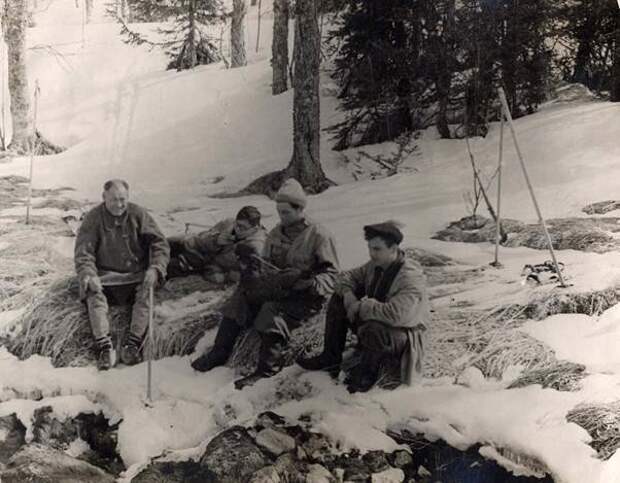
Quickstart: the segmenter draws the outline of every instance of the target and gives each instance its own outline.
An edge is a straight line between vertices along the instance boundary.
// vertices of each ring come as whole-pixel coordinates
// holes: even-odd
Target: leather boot
[[[240,390],[247,386],[252,385],[260,379],[273,376],[282,370],[282,354],[285,347],[286,343],[282,336],[275,334],[261,334],[261,344],[258,363],[256,370],[251,374],[241,379],[235,381],[235,388]]]
[[[352,369],[350,373],[344,381],[347,386],[347,390],[351,393],[362,392],[367,392],[377,383],[379,376],[379,370],[382,358],[380,354],[375,353],[366,350],[362,350],[360,363]]]
[[[347,333],[350,327],[350,323],[347,318],[342,297],[338,295],[333,295],[327,307],[323,352],[316,356],[308,358],[299,358],[295,361],[303,368],[310,371],[325,370],[334,378],[338,377],[342,360],[342,356],[345,346]]]
[[[233,349],[237,338],[241,331],[241,327],[232,319],[224,318],[220,323],[216,337],[213,346],[209,352],[204,354],[196,359],[191,364],[192,368],[201,372],[206,372],[216,367],[223,366],[227,361]]]

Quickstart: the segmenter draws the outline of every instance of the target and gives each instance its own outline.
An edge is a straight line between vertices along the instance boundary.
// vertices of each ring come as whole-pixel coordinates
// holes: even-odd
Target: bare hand
[[[149,267],[145,273],[143,283],[146,288],[149,288],[154,287],[158,280],[158,273],[156,269],[151,267],[150,269]]]
[[[100,280],[98,276],[86,275],[82,281],[82,285],[86,291],[91,291],[89,292],[97,293],[102,291],[102,285]]]
[[[347,307],[347,317],[350,323],[355,323],[358,317],[360,305],[360,302],[356,300],[356,301],[351,304]]]
[[[358,300],[353,293],[354,292],[348,291],[343,296],[343,300],[345,308],[347,308],[358,302]]]

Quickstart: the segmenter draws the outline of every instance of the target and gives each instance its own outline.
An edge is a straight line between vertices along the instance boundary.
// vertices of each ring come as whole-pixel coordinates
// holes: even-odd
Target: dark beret
[[[379,236],[393,241],[396,244],[400,244],[403,239],[403,234],[396,222],[390,221],[381,223],[363,226],[366,239],[371,239]]]

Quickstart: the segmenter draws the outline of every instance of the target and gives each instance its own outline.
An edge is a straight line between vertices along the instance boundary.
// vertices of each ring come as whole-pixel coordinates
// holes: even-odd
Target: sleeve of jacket
[[[398,290],[388,301],[383,303],[371,298],[363,299],[360,304],[359,315],[362,321],[371,320],[376,320],[395,327],[409,327],[413,321],[408,320],[408,316],[410,315],[417,304],[423,303],[425,287],[422,279],[407,277],[403,282],[402,286]]]
[[[96,210],[91,210],[85,217],[78,231],[74,249],[74,259],[75,269],[79,280],[81,280],[86,276],[96,276],[98,272],[96,265],[96,254],[99,244],[98,213]]]
[[[339,263],[334,239],[332,235],[324,229],[317,230],[315,249],[315,266],[319,268],[318,273],[313,276],[313,287],[318,295],[327,296],[334,292],[336,277],[339,272]]]
[[[170,248],[168,242],[151,215],[145,210],[143,210],[140,236],[146,241],[150,253],[149,268],[154,267],[159,274],[161,279],[165,279],[167,271],[167,267],[170,257]]]
[[[339,282],[336,288],[336,292],[341,295],[344,295],[349,292],[356,294],[361,292],[364,287],[366,274],[366,265],[363,265],[344,272],[339,275]]]

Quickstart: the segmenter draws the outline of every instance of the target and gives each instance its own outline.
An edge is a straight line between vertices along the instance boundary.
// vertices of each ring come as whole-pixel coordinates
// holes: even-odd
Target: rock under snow
[[[37,444],[33,444],[25,447],[11,457],[2,474],[2,482],[7,483],[21,483],[25,481],[35,481],[39,483],[53,483],[57,482],[70,483],[113,483],[116,479],[102,470],[86,462],[74,458],[61,451]]]
[[[259,432],[256,438],[256,443],[265,449],[270,453],[278,457],[282,453],[294,450],[296,445],[294,439],[286,434],[271,428],[267,428]]]

